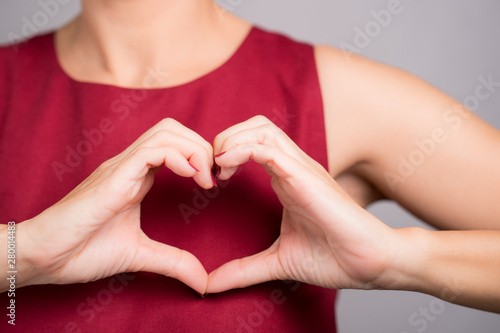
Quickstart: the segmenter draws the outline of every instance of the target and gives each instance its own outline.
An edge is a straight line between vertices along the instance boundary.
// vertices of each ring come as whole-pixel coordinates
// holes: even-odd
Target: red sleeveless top
[[[157,89],[130,89],[100,84],[77,82],[64,73],[56,58],[52,34],[36,37],[16,48],[0,47],[0,222],[5,223],[11,220],[19,222],[35,216],[67,194],[104,161],[116,155],[162,118],[171,117],[197,132],[209,142],[221,131],[258,114],[265,115],[286,132],[307,154],[326,167],[327,162],[322,100],[312,47],[254,27],[237,51],[221,66],[194,81],[174,87]],[[276,281],[201,298],[192,290],[176,280],[159,275],[141,272],[121,274],[87,284],[30,286],[16,290],[16,329],[23,332],[264,332],[335,332],[334,304],[335,291],[295,282]],[[179,177],[165,168],[156,176],[155,183],[142,204],[142,229],[151,238],[189,251],[198,257],[208,272],[230,260],[254,254],[270,246],[279,234],[282,208],[270,185],[270,178],[260,166],[252,162],[244,165],[234,177],[209,191],[197,187],[193,180]],[[169,80],[159,69],[149,68],[143,84],[147,87],[154,80]],[[0,327],[13,329],[7,322],[8,294],[2,293],[3,313]]]

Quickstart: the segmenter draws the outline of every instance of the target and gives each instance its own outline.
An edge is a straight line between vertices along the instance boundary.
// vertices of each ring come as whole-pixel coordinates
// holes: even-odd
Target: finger
[[[256,144],[243,144],[227,151],[226,153],[216,159],[216,161],[223,169],[221,173],[221,179],[227,179],[222,177],[230,178],[229,172],[240,165],[244,164],[249,161],[253,160],[263,166],[269,172],[276,175],[281,178],[287,178],[296,173],[303,173],[304,165],[278,148],[273,146],[268,146]]]
[[[225,153],[228,148],[223,148],[224,143],[227,138],[240,132],[248,129],[253,128],[267,124],[271,123],[266,117],[262,116],[255,116],[241,123],[232,126],[220,133],[214,138],[213,145],[214,153],[215,157],[213,162],[217,164],[216,158]],[[230,178],[237,170],[238,166],[227,169],[222,167],[218,178],[222,180],[226,180]]]
[[[157,132],[162,131],[167,131],[179,136],[184,137],[203,146],[211,155],[212,151],[212,147],[211,144],[207,142],[204,138],[194,131],[186,127],[177,121],[171,118],[165,118],[152,127],[144,133],[136,140],[124,151],[124,155],[135,149],[139,146],[146,140],[152,136]]]
[[[275,253],[271,248],[257,254],[244,258],[231,261],[219,267],[208,275],[207,293],[217,293],[233,289],[242,288],[257,284],[275,280],[288,279],[284,275],[279,267],[279,262]]]
[[[230,178],[237,172],[238,168],[237,166],[235,167],[228,168],[226,167],[221,167],[221,169],[218,179],[225,180],[229,179]]]
[[[211,176],[211,169],[213,162],[213,153],[211,147],[209,151],[198,142],[192,140],[178,135],[168,131],[158,131],[143,142],[136,149],[143,147],[169,146],[179,150],[189,161],[198,172],[195,176],[196,181],[201,184],[208,184],[205,186],[212,185]]]
[[[214,139],[213,143],[214,153],[217,154],[223,151],[221,147],[225,139],[241,131],[251,128],[253,128],[267,124],[272,123],[270,120],[263,116],[258,115],[238,124],[232,126],[217,135]]]
[[[260,147],[267,146],[275,146],[287,154],[292,156],[297,159],[303,158],[303,155],[298,147],[280,130],[273,125],[264,125],[254,128],[248,129],[238,132],[227,138],[222,144],[221,149],[225,152],[237,146],[243,147],[255,145]],[[229,178],[236,172],[237,167],[227,169],[222,167],[220,178],[224,180]],[[217,155],[216,162],[221,155]]]
[[[198,173],[189,163],[186,156],[182,155],[179,150],[171,147],[141,147],[125,158],[121,160],[111,173],[107,176],[103,186],[96,187],[96,190],[99,195],[91,195],[87,196],[88,200],[79,200],[78,202],[91,212],[90,217],[96,221],[103,221],[114,216],[118,212],[122,210],[127,204],[135,204],[141,202],[153,183],[153,176],[146,177],[151,170],[164,165],[178,175],[185,177],[193,177]],[[213,187],[211,183],[208,184],[195,179],[199,185],[207,189]]]
[[[190,156],[190,151],[186,151],[168,146],[161,146],[159,147],[140,147],[132,154],[122,161],[115,171],[115,175],[120,178],[136,182],[146,176],[150,169],[164,165],[178,175],[185,177],[193,177],[198,184],[202,187],[208,189],[213,187],[210,176],[200,177],[198,172],[190,163],[188,159],[193,160],[193,164],[199,164],[203,162],[198,159],[196,154]],[[199,158],[203,160],[204,156]]]
[[[144,243],[138,248],[137,253],[133,267],[133,271],[145,271],[164,275],[168,277],[174,278],[182,282],[202,295],[206,293],[207,280],[208,276],[206,271],[203,266],[197,258],[189,252],[155,241],[145,237]]]
[[[214,141],[214,153],[219,152],[223,152],[216,155],[216,164],[219,157],[229,150],[237,146],[259,144],[257,145],[273,146],[277,147],[287,154],[306,163],[308,161],[312,161],[283,131],[266,118],[262,116],[256,116],[242,123],[236,125],[219,134]],[[228,169],[222,168],[220,178],[224,180],[230,178],[236,172],[237,167]]]
[[[232,128],[227,132],[223,132],[219,138],[217,138],[217,147],[214,146],[214,152],[224,152],[238,145],[245,144],[256,144],[277,146],[278,147],[287,153],[297,158],[305,156],[298,146],[278,127],[264,117],[254,117],[248,121],[238,125],[238,127]]]

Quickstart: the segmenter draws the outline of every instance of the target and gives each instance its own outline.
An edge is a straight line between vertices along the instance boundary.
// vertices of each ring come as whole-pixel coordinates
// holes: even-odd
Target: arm
[[[321,166],[305,154],[279,129],[263,117],[256,117],[237,125],[216,136],[213,152],[225,154],[217,155],[216,163],[222,167],[221,179],[229,179],[240,165],[252,159],[263,166],[272,177],[271,184],[284,208],[281,226],[281,234],[271,247],[255,255],[226,263],[209,274],[207,292],[214,293],[273,280],[296,280],[329,288],[410,290],[427,293],[463,305],[500,313],[500,259],[500,231],[429,231],[419,228],[392,229],[355,203]]]
[[[405,243],[396,259],[388,266],[387,271],[392,280],[382,288],[386,289],[405,290],[426,293],[450,302],[483,310],[500,313],[500,231],[430,231],[419,228],[407,228],[398,231],[401,242]]]
[[[429,231],[419,228],[392,229],[362,208],[343,190],[321,166],[306,155],[279,129],[263,117],[255,117],[243,123],[236,125],[217,136],[214,142],[214,153],[223,153],[216,156],[216,163],[222,167],[221,179],[229,179],[240,165],[252,159],[261,164],[272,177],[271,185],[284,207],[280,236],[270,248],[252,256],[231,261],[211,272],[208,278],[207,292],[214,293],[273,280],[296,280],[329,288],[410,290],[427,293],[462,305],[500,313],[500,262],[498,255],[500,248],[500,231]]]
[[[370,188],[397,202],[423,220],[441,229],[500,229],[500,206],[497,201],[500,196],[500,174],[497,169],[500,164],[500,132],[480,119],[456,101],[417,78],[402,71],[353,55],[348,55],[329,47],[317,47],[316,54],[324,102],[329,156],[330,172],[335,178],[349,170],[365,182],[365,187]],[[486,81],[491,79],[492,83],[485,85],[478,81],[478,88],[472,90],[470,95],[495,93],[500,86],[499,78],[485,76]]]
[[[480,119],[458,102],[422,81],[402,71],[327,47],[317,47],[316,53],[325,105],[325,118],[327,131],[331,174],[336,178],[340,173],[339,182],[350,180],[345,188],[363,205],[371,201],[362,198],[377,198],[365,192],[374,192],[396,201],[422,219],[441,229],[500,229],[500,174],[497,169],[500,164],[500,132]],[[500,313],[500,231],[429,231],[413,228],[398,231],[402,242],[398,258],[388,266],[390,281],[383,288],[424,292],[456,303]],[[491,84],[479,83],[471,95],[493,94],[500,85],[494,78],[484,77]],[[355,170],[346,178],[345,170]],[[349,186],[355,178],[359,186]],[[359,195],[356,190],[365,189],[364,195]]]

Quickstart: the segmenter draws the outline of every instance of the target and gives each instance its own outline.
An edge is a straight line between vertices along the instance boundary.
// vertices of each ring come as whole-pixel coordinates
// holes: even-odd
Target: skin
[[[163,120],[149,130],[124,152],[104,163],[87,179],[58,203],[32,219],[18,224],[18,283],[18,287],[35,284],[87,282],[125,271],[150,271],[179,279],[200,293],[214,293],[276,279],[292,279],[329,288],[384,289],[420,291],[463,305],[500,313],[500,259],[500,210],[496,198],[500,197],[498,173],[500,133],[462,107],[457,102],[413,76],[392,68],[324,46],[317,46],[315,52],[324,104],[329,163],[328,172],[306,155],[278,128],[267,119],[259,116],[231,127],[217,136],[212,145],[174,120]],[[56,34],[57,52],[62,68],[76,80],[140,88],[147,67],[168,68],[168,81],[161,86],[174,86],[204,75],[220,65],[236,50],[250,29],[250,25],[219,9],[209,0],[174,0],[124,1],[85,0],[80,17]],[[281,235],[269,249],[253,256],[232,261],[207,274],[200,262],[187,252],[151,240],[140,230],[140,202],[151,186],[158,168],[166,166],[180,176],[191,177],[203,188],[212,187],[210,172],[214,155],[225,152],[215,160],[222,168],[221,179],[230,178],[238,166],[253,159],[272,175],[272,185],[284,208]],[[382,198],[395,200],[416,215],[440,229],[458,231],[427,231],[419,228],[391,229],[361,207]],[[417,147],[414,141],[438,137],[436,148],[415,171],[393,183],[387,181],[387,175],[398,175],[399,156],[408,157]],[[136,247],[120,248],[122,238],[127,238]],[[459,117],[461,123],[444,121],[450,116]],[[104,261],[97,261],[103,251],[109,254]],[[154,31],[164,31],[160,41]],[[74,236],[61,238],[58,233]],[[61,229],[60,220],[67,221]],[[1,287],[7,289],[4,278]]]

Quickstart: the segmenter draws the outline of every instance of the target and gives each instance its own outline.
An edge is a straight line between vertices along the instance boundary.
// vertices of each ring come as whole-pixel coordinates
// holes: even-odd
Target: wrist
[[[429,265],[431,264],[429,251],[432,251],[429,243],[430,231],[422,228],[413,227],[409,228],[395,229],[395,245],[392,250],[393,252],[392,260],[388,262],[385,272],[384,284],[381,289],[394,290],[399,290],[423,292],[425,287],[427,278],[426,274],[429,270]]]
[[[9,222],[9,225],[0,225],[0,242],[2,249],[0,257],[1,262],[0,267],[2,270],[2,276],[5,276],[0,283],[0,292],[10,291],[11,293],[15,288],[19,288],[28,285],[28,282],[32,275],[33,270],[30,261],[26,256],[27,252],[25,246],[26,242],[25,238],[26,234],[25,231],[26,222],[17,223]]]
[[[34,249],[33,244],[29,236],[29,227],[32,220],[28,220],[16,224],[16,269],[17,273],[16,280],[16,285],[18,288],[30,285],[35,276],[35,266],[32,257]]]

